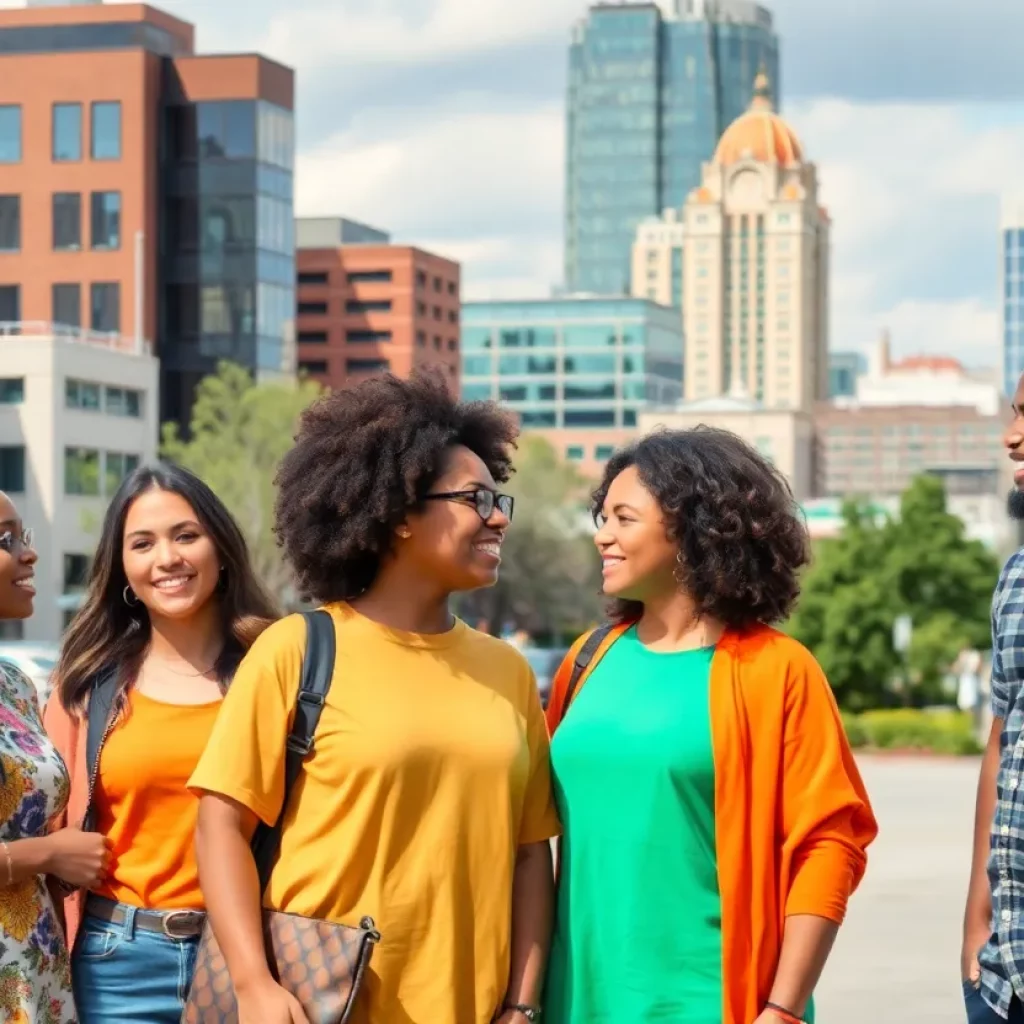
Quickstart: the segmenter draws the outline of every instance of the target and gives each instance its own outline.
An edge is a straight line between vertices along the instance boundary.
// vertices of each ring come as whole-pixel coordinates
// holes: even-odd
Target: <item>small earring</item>
[[[124,603],[129,607],[134,607],[139,603],[137,598],[129,584],[129,586],[124,587],[123,596]]]
[[[398,530],[398,534],[401,539],[409,539],[411,535],[410,531],[406,528]]]
[[[682,587],[685,585],[685,565],[681,551],[678,551],[676,558],[676,567],[673,573],[677,583]]]

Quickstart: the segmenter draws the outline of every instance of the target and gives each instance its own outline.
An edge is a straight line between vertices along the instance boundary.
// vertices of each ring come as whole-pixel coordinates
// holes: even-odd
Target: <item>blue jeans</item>
[[[1004,1019],[986,1003],[980,992],[971,982],[963,981],[963,988],[965,1004],[967,1015],[967,1024],[1024,1024],[1024,1005],[1014,998],[1010,1006],[1008,1019]]]
[[[81,1024],[128,1024],[179,1024],[192,979],[199,938],[180,940],[136,927],[137,909],[125,906],[126,917],[124,923],[115,925],[86,914],[76,940],[72,958],[73,988]]]

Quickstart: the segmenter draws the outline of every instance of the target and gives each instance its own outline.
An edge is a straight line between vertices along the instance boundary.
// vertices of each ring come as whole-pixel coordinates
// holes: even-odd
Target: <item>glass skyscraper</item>
[[[763,67],[774,85],[776,108],[780,91],[778,44],[770,12],[749,0],[662,0],[658,3],[596,5],[575,29],[570,48],[567,117],[567,182],[565,236],[565,283],[568,291],[621,295],[629,292],[631,247],[641,220],[682,206],[691,190],[700,185],[702,164],[710,159],[724,129],[747,110],[756,73]]]
[[[1001,241],[1003,290],[1002,295],[1002,324],[1003,328],[1002,369],[1004,393],[1012,397],[1024,370],[1024,198],[1005,200],[1003,205]]]

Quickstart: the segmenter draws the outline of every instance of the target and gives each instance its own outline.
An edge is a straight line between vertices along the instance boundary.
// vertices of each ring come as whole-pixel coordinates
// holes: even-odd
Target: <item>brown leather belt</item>
[[[175,940],[189,940],[200,936],[206,921],[206,915],[204,911],[188,910],[158,911],[136,909],[133,926],[139,930],[158,933]],[[127,908],[123,905],[99,896],[91,894],[86,899],[85,911],[87,915],[113,925],[123,925],[127,917]]]

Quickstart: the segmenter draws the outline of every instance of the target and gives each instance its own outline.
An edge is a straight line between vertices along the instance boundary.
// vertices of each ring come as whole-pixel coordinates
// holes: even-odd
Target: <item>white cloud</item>
[[[790,108],[788,113],[818,167],[823,199],[833,219],[832,345],[836,348],[864,348],[884,325],[890,327],[897,352],[948,352],[974,364],[998,361],[999,335],[997,242],[999,196],[1024,176],[1024,137],[1019,124],[983,116],[985,109],[966,105],[860,105],[838,100],[822,100]]]
[[[564,145],[560,108],[552,105],[530,113],[492,113],[482,109],[438,113],[438,117],[380,138],[380,123],[371,126],[359,124],[298,156],[296,209],[300,215],[344,214],[392,231],[395,240],[418,245],[463,261],[467,286],[477,297],[510,293],[514,287],[522,294],[544,294],[561,277],[560,260],[561,181]]]

